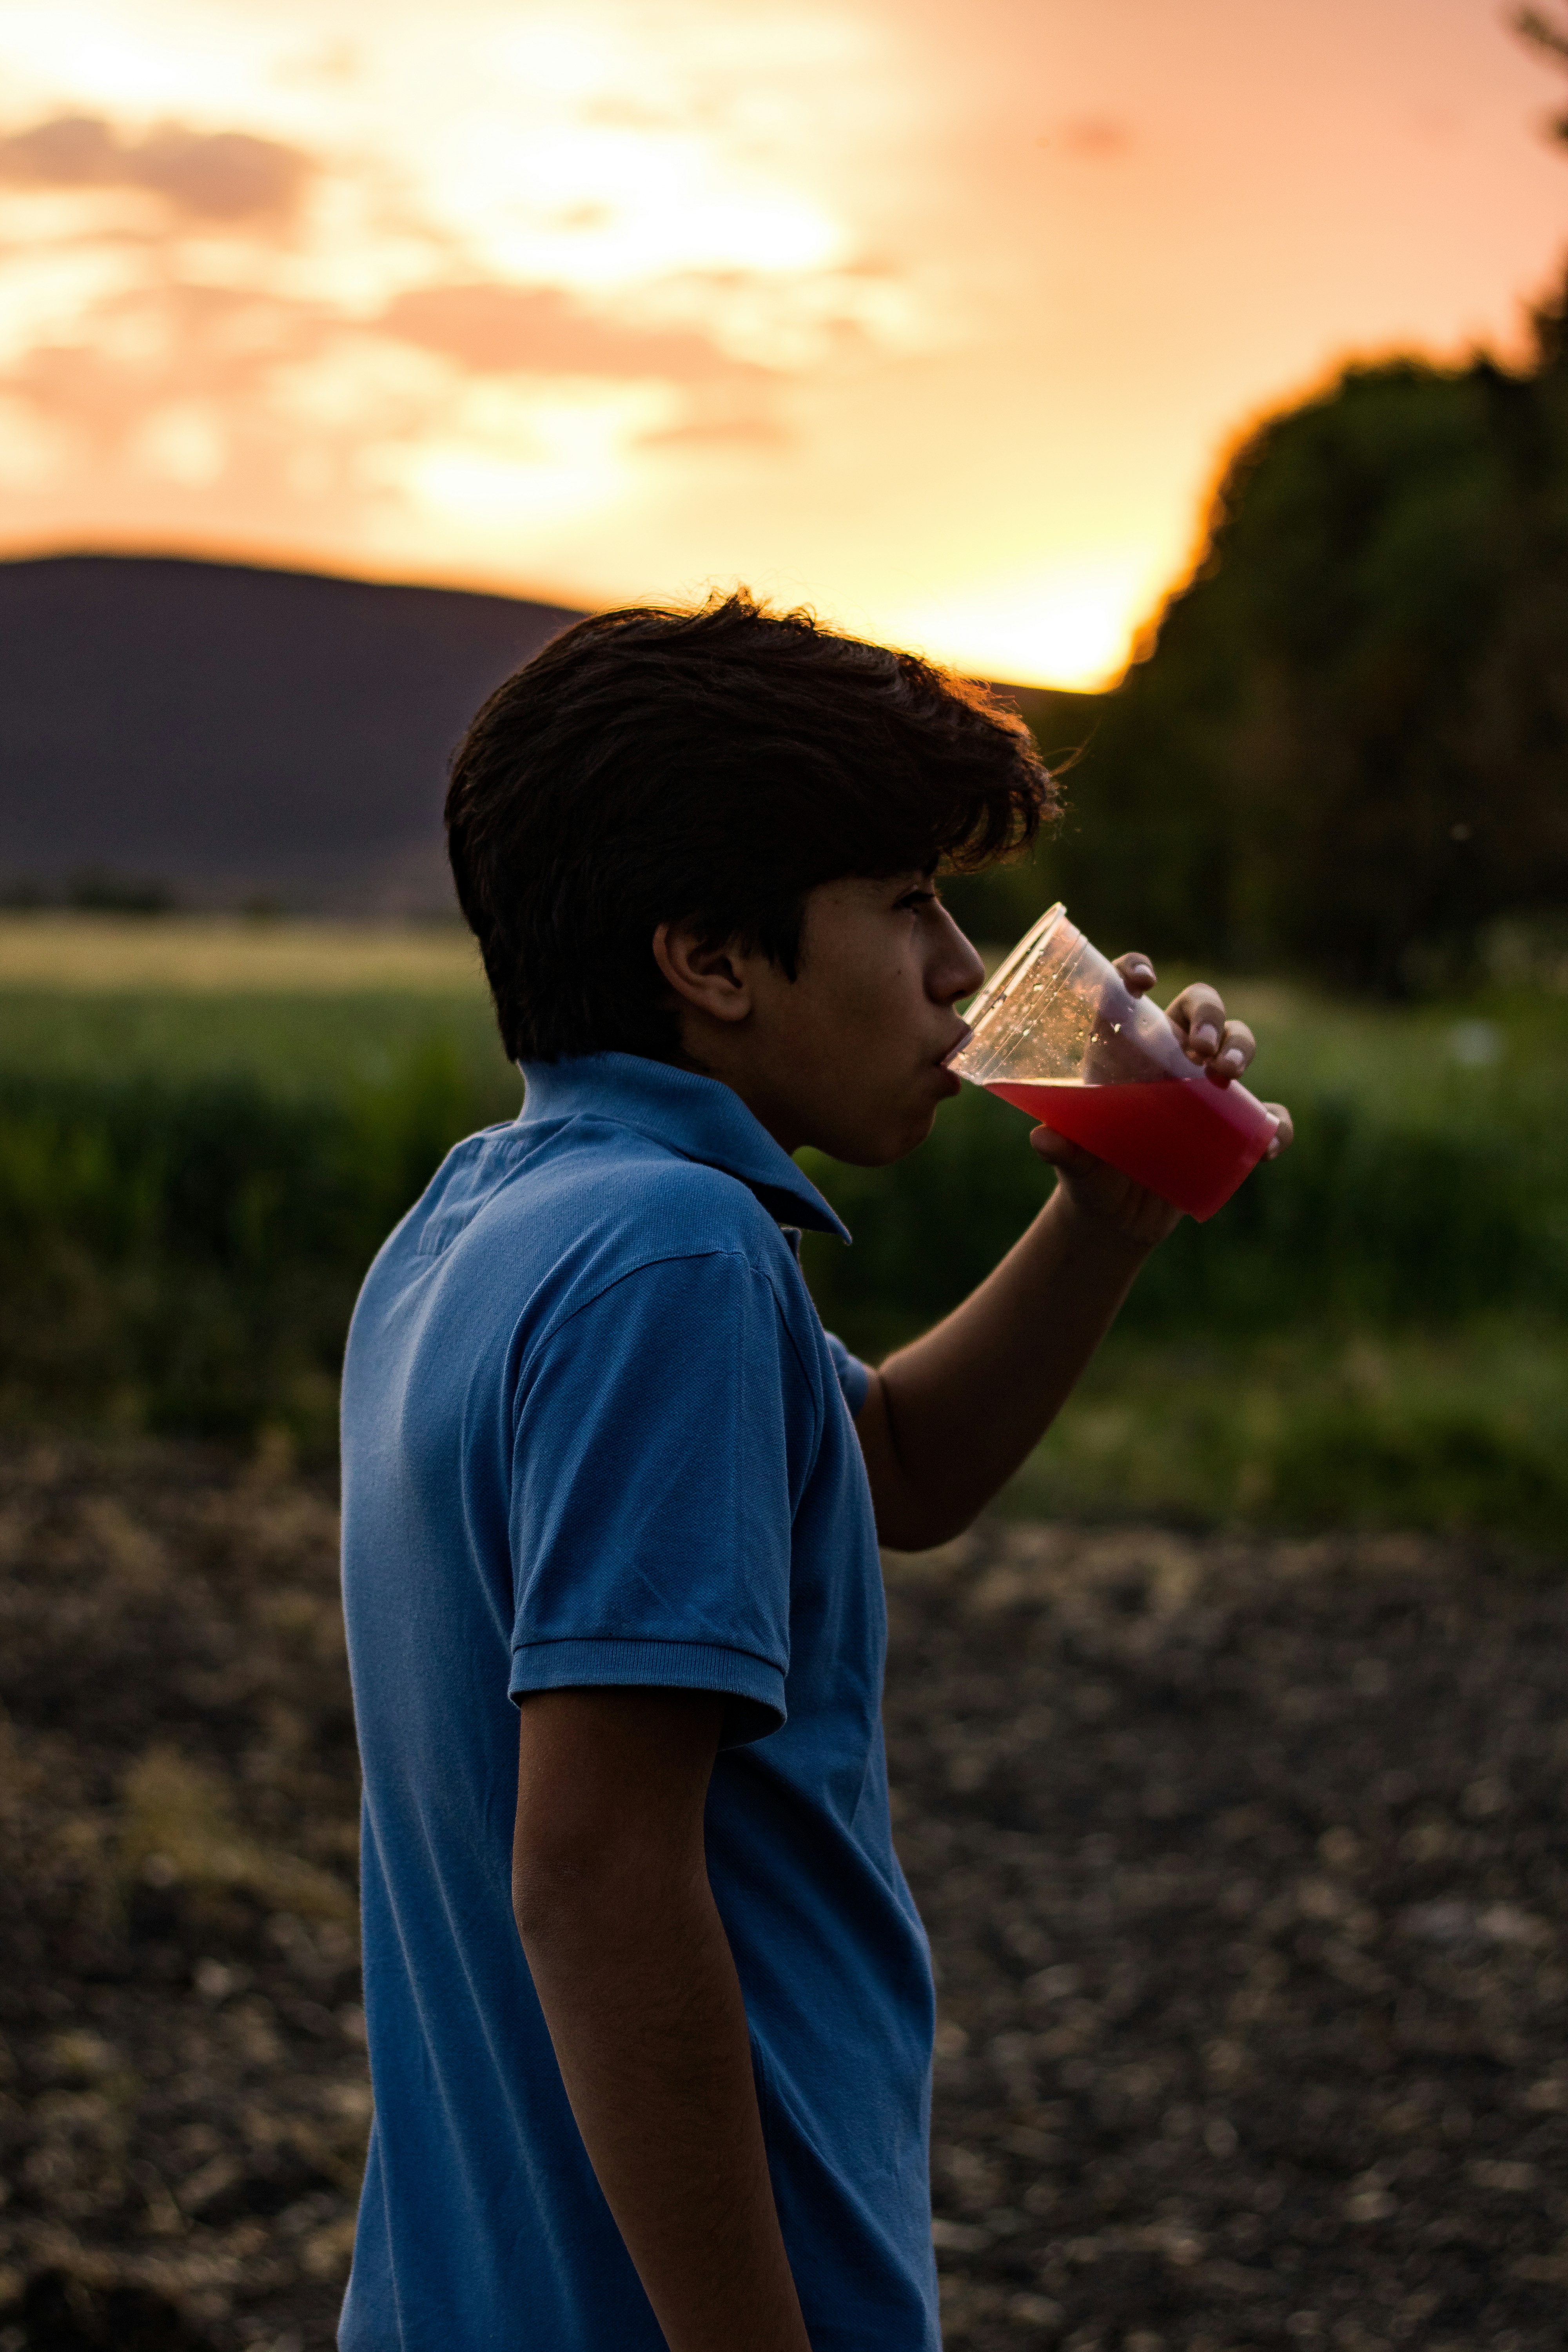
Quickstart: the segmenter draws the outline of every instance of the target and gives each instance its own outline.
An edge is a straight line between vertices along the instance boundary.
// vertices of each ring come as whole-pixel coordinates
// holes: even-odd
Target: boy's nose
[[[953,951],[951,960],[944,957],[940,992],[942,1001],[950,1003],[976,992],[984,982],[984,966],[976,950],[949,915],[946,919],[952,933],[951,946]]]

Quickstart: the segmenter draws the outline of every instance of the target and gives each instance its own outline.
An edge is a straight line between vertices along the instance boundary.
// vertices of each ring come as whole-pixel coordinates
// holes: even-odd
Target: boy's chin
[[[933,1104],[899,1120],[890,1119],[885,1128],[840,1139],[838,1144],[824,1146],[829,1154],[847,1165],[873,1168],[890,1165],[909,1155],[928,1139],[934,1123],[937,1106]]]

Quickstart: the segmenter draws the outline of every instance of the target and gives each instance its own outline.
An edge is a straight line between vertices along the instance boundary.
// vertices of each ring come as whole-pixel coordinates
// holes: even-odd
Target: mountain
[[[452,907],[440,828],[447,761],[471,715],[490,689],[578,614],[526,600],[177,559],[78,555],[0,562],[0,895],[131,904],[142,898],[216,908],[262,900],[301,910],[423,914]]]

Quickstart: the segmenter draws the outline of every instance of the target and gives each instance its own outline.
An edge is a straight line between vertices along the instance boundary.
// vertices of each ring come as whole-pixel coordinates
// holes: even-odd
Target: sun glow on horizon
[[[1135,635],[1150,617],[1166,583],[1164,569],[1151,563],[1148,549],[1089,553],[1039,569],[978,580],[910,613],[888,633],[920,645],[963,672],[1015,684],[1094,692],[1112,686],[1123,670]]]
[[[1190,0],[1179,26],[1152,15],[1131,28],[1068,0],[763,0],[743,14],[710,0],[450,0],[438,23],[419,1],[299,0],[0,0],[0,549],[143,545],[605,603],[709,579],[788,580],[792,593],[985,676],[1091,688],[1110,679],[1184,562],[1215,453],[1236,425],[1352,351],[1510,337],[1521,295],[1547,281],[1568,205],[1568,174],[1531,130],[1551,93],[1530,58],[1463,0],[1337,0],[1263,30],[1249,0]]]

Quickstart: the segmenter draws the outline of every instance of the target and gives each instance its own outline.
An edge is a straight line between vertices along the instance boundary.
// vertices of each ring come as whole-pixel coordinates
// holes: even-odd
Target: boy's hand
[[[1074,1210],[1140,1249],[1152,1248],[1174,1228],[1182,1213],[1158,1196],[1047,1127],[1034,1129],[1029,1139],[1038,1154],[1057,1168]],[[1224,1087],[1243,1075],[1255,1055],[1256,1042],[1247,1025],[1226,1018],[1219,992],[1208,983],[1195,983],[1182,992],[1166,1011],[1190,1060],[1203,1070],[1210,1081]],[[1153,987],[1157,976],[1148,956],[1133,951],[1118,959],[1116,967],[1131,993],[1142,996]],[[1280,1123],[1263,1157],[1275,1160],[1293,1139],[1293,1124],[1283,1105],[1265,1105]]]

